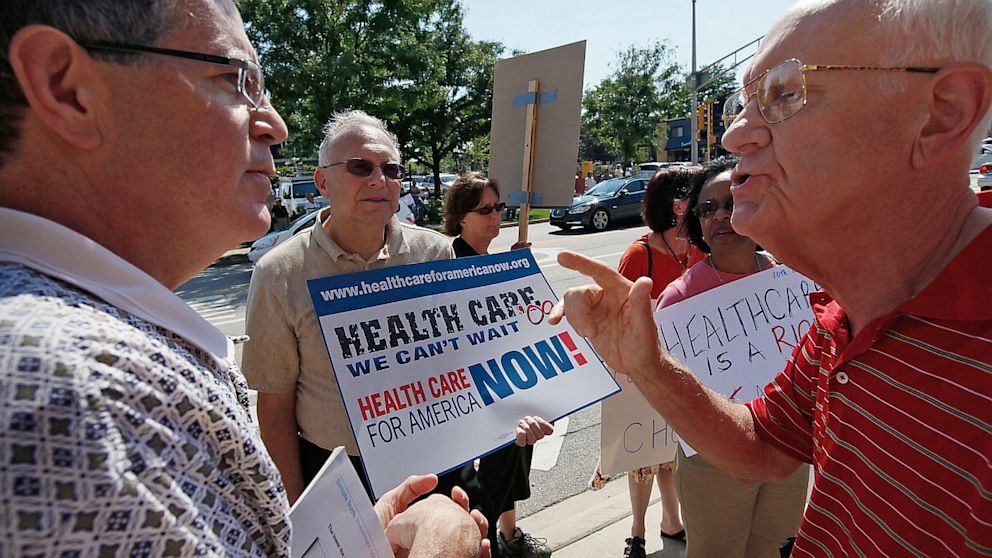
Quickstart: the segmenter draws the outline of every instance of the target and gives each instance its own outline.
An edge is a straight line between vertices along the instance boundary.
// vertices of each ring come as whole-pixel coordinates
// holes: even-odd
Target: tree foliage
[[[673,51],[663,42],[657,42],[645,49],[632,46],[620,53],[610,75],[585,93],[583,101],[582,144],[584,156],[609,155],[609,159],[621,158],[625,160],[634,159],[638,144],[649,143],[659,122],[670,115],[672,110],[663,92],[674,85],[679,78],[679,66],[675,64]]]
[[[659,126],[663,120],[689,116],[691,108],[690,72],[674,61],[674,52],[666,43],[658,42],[646,48],[631,47],[619,53],[610,75],[584,93],[580,145],[580,154],[583,159],[609,161],[618,160],[631,161],[636,159],[638,144],[658,144]],[[734,90],[734,72],[717,66],[711,73],[713,80],[699,92],[699,100],[710,97],[722,99]]]
[[[398,138],[403,154],[421,160],[438,174],[443,157],[487,132],[491,101],[493,64],[504,48],[498,43],[472,42],[464,28],[461,4],[447,0],[241,0],[239,4],[250,40],[257,46],[274,102],[290,126],[291,136],[283,148],[287,155],[308,156],[314,154],[322,137],[322,128],[332,113],[357,107],[386,121]]]

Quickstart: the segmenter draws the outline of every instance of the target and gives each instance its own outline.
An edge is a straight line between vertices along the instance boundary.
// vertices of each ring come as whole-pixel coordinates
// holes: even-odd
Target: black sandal
[[[639,537],[633,536],[626,539],[626,547],[623,554],[623,558],[646,558],[645,544],[645,540]]]

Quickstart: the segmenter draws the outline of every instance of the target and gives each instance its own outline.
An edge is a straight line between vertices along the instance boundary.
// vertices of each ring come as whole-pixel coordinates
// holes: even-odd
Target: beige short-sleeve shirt
[[[251,388],[268,393],[296,393],[296,416],[301,435],[314,444],[329,449],[343,444],[351,456],[359,454],[335,380],[306,284],[309,279],[406,264],[454,258],[451,239],[435,231],[403,223],[394,217],[387,226],[385,246],[367,261],[357,255],[345,253],[328,235],[322,226],[315,226],[309,234],[299,234],[257,262],[250,282],[246,320],[246,334],[251,338],[244,346],[242,369]],[[328,210],[324,210],[319,220],[326,219]]]

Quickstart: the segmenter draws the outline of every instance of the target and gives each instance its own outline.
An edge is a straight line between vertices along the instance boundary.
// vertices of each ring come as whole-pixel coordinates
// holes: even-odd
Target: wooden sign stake
[[[528,85],[528,92],[532,97],[531,102],[527,107],[525,130],[522,176],[523,179],[521,189],[525,194],[525,199],[520,206],[518,237],[518,242],[527,242],[532,190],[533,190],[534,158],[536,146],[537,120],[538,116],[537,109],[540,96],[539,80],[531,80]]]

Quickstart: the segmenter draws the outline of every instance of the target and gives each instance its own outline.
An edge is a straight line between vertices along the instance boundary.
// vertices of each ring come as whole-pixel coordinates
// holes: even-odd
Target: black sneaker
[[[535,538],[524,532],[518,527],[515,531],[513,539],[508,540],[503,537],[502,533],[498,533],[498,544],[502,555],[508,558],[548,558],[552,555],[552,550],[546,543],[546,539],[541,539]]]
[[[646,558],[645,545],[645,540],[639,537],[633,536],[626,539],[626,547],[623,554],[623,558]]]

